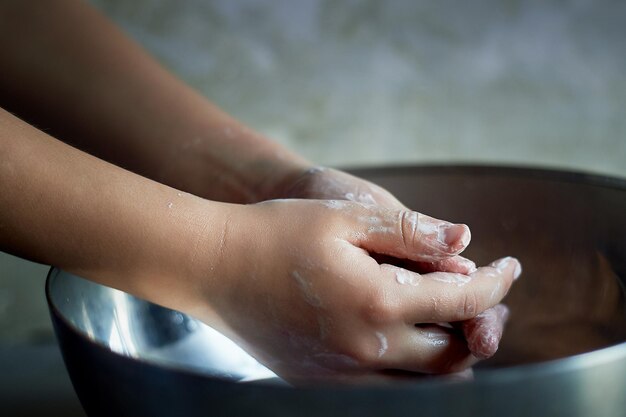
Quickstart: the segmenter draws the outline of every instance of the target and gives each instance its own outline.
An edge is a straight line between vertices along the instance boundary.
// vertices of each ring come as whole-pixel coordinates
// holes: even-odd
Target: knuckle
[[[413,247],[416,239],[417,227],[417,213],[405,210],[401,210],[399,217],[400,218],[399,222],[400,232],[402,239],[403,244],[405,248],[409,248]]]
[[[464,293],[463,297],[461,297],[461,304],[459,309],[459,313],[465,318],[476,317],[478,310],[478,298],[475,291],[469,290]]]

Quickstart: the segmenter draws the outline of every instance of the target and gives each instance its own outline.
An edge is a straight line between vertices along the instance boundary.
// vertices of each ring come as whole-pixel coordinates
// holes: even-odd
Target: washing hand
[[[388,368],[417,372],[450,372],[467,369],[477,358],[491,355],[500,337],[505,309],[493,308],[505,294],[520,264],[510,259],[476,270],[473,262],[458,256],[470,240],[466,226],[455,226],[409,211],[386,190],[337,170],[314,168],[303,158],[240,124],[166,71],[85,2],[63,2],[45,13],[34,13],[28,2],[3,2],[5,39],[18,39],[3,43],[2,77],[3,101],[26,119],[46,127],[48,135],[0,109],[0,149],[6,164],[0,164],[0,248],[38,262],[51,264],[165,306],[197,316],[239,341],[279,374],[297,380],[315,377],[363,378],[381,376]],[[457,331],[435,324],[460,322],[466,338],[457,336]],[[293,199],[244,206],[227,203],[254,203],[275,198]],[[88,155],[51,137],[56,136],[92,153]],[[398,260],[410,261],[405,269],[397,265]],[[75,32],[81,32],[81,42],[74,42]],[[46,66],[55,61],[55,71]]]
[[[469,351],[467,341],[453,329],[441,327],[435,323],[479,320],[506,295],[519,269],[519,262],[509,257],[490,266],[474,269],[472,262],[456,257],[466,246],[470,238],[467,226],[451,224],[411,211],[336,200],[293,200],[270,201],[248,206],[233,206],[224,231],[218,259],[212,261],[208,273],[220,280],[219,284],[207,287],[206,297],[226,325],[222,330],[279,375],[291,382],[309,382],[321,379],[364,381],[386,379],[389,369],[421,373],[444,373],[459,372],[472,366],[478,359]],[[378,255],[410,260],[423,271],[419,273],[375,260]],[[456,259],[449,268],[458,272],[432,271],[432,264],[445,265],[451,259]]]
[[[373,204],[392,209],[408,209],[399,200],[388,191],[377,185],[365,180],[335,169],[323,167],[313,167],[308,169],[280,192],[280,197],[289,198],[334,199],[355,201],[366,204]],[[503,305],[499,305],[497,309],[488,311],[478,317],[471,319],[459,326],[465,334],[470,349],[477,358],[484,359],[491,357],[497,351],[503,328],[508,317],[508,309]],[[469,273],[475,268],[475,263],[459,256],[454,256],[429,264],[423,263],[419,265],[402,261],[403,266],[413,269],[448,272]]]

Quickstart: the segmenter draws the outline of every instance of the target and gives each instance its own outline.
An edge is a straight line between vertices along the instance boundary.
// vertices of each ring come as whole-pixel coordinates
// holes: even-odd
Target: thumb
[[[420,262],[436,262],[459,254],[467,247],[471,239],[469,227],[463,224],[455,224],[428,216],[409,210],[389,210],[379,209],[386,212],[381,216],[371,216],[366,218],[368,223],[367,232],[361,235],[360,246],[370,252],[387,255],[402,259],[408,259]]]

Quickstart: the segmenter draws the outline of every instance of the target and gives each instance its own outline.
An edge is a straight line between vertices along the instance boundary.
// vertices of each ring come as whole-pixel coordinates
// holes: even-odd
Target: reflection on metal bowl
[[[622,415],[626,407],[626,317],[624,287],[626,280],[626,181],[574,173],[499,167],[397,167],[353,171],[391,190],[412,209],[449,220],[469,224],[474,239],[466,255],[481,264],[509,253],[520,258],[525,272],[506,299],[512,313],[498,354],[477,367],[473,381],[452,381],[436,377],[387,387],[289,387],[225,337],[192,318],[52,268],[47,283],[47,295],[53,322],[73,384],[89,416],[204,416],[208,415],[303,416],[405,416],[412,413],[422,416],[581,416]]]

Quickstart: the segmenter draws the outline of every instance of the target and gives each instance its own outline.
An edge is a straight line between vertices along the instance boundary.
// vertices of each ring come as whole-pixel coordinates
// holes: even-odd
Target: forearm
[[[89,5],[73,0],[57,0],[53,2],[9,1],[0,6],[0,48],[3,52],[0,63],[0,104],[62,139],[95,155],[155,180],[209,199],[240,202],[250,202],[272,197],[272,191],[281,187],[276,182],[291,180],[310,165],[306,161],[240,124],[169,73]]]
[[[37,261],[58,266],[75,273],[171,307],[191,312],[201,301],[190,296],[199,293],[197,281],[189,278],[201,276],[206,269],[205,260],[218,251],[220,232],[224,223],[227,204],[210,202],[141,177],[70,147],[33,128],[0,109],[0,232],[0,249]],[[208,275],[202,285],[209,285],[212,278]]]

